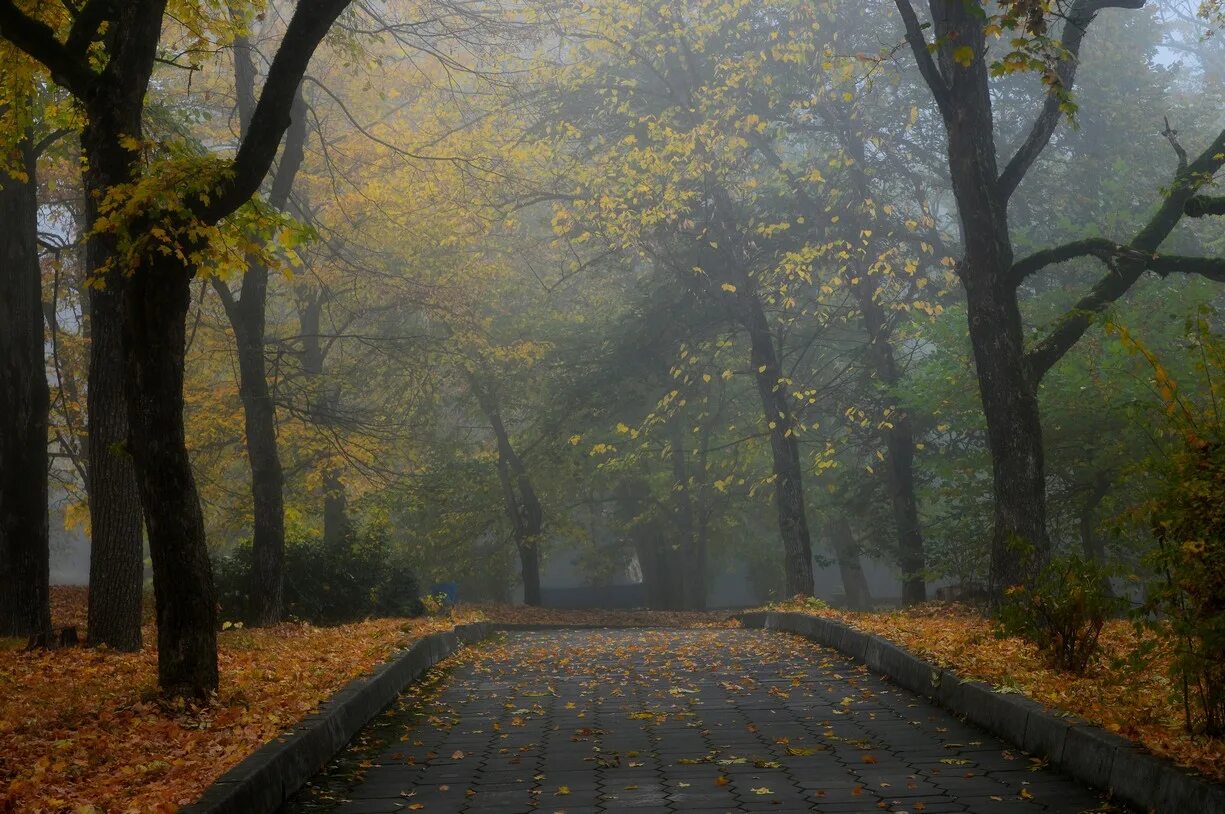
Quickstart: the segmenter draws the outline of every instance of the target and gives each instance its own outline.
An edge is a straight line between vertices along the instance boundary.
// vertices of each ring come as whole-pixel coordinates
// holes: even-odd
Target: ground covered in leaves
[[[418,637],[453,627],[455,620],[446,616],[415,619],[380,619],[327,628],[292,623],[262,630],[228,630],[220,634],[221,691],[214,704],[199,710],[170,709],[157,701],[155,631],[146,626],[144,652],[127,654],[89,647],[27,653],[10,647],[0,653],[0,812],[167,812],[196,799],[207,785],[251,752],[295,723],[349,680],[369,670]],[[54,592],[55,625],[84,624],[84,592]]]
[[[496,623],[507,624],[548,626],[559,625],[621,627],[664,627],[687,628],[738,627],[731,613],[715,611],[708,612],[605,609],[561,609],[495,604],[463,605]]]
[[[835,652],[794,636],[758,630],[654,629],[515,631],[455,654],[413,687],[286,807],[287,814],[391,814],[395,812],[454,814],[600,814],[678,811],[717,814],[886,811],[895,814],[1066,814],[1110,810],[1089,790]]]
[[[928,660],[958,672],[963,677],[979,679],[995,685],[1000,691],[1021,693],[1049,707],[1069,712],[1143,744],[1150,750],[1225,783],[1225,741],[1190,735],[1185,730],[1181,699],[1172,684],[1159,648],[1143,662],[1132,657],[1141,641],[1131,623],[1121,620],[1109,622],[1101,636],[1102,655],[1082,677],[1052,668],[1033,645],[1017,637],[997,636],[995,623],[970,607],[953,604],[931,603],[917,608],[881,613],[853,613],[815,606],[810,602],[794,601],[770,606],[771,610],[799,612],[834,618],[891,641]]]

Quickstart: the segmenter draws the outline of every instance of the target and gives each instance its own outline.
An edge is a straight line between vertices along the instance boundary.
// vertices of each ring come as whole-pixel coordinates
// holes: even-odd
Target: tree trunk
[[[49,642],[51,626],[49,603],[48,444],[49,393],[44,358],[43,310],[41,296],[41,272],[37,244],[37,162],[33,146],[27,137],[18,145],[26,179],[13,178],[0,169],[0,222],[6,225],[0,244],[0,636],[32,637]]]
[[[932,3],[944,74],[954,79],[946,100],[949,168],[961,226],[965,254],[958,270],[966,291],[969,328],[988,432],[988,444],[992,457],[995,518],[991,547],[990,585],[997,600],[1009,586],[1026,581],[1048,556],[1050,547],[1046,524],[1045,478],[1039,405],[1025,353],[1022,321],[1012,274],[1013,254],[1007,215],[1007,194],[1001,185],[997,166],[983,18],[959,1]],[[969,65],[960,64],[946,43],[954,40],[974,53]]]
[[[323,476],[323,539],[325,546],[337,551],[348,543],[352,530],[347,511],[347,496],[340,471],[335,469],[328,469]]]
[[[845,517],[840,517],[829,524],[828,531],[839,569],[847,608],[854,610],[866,611],[871,609],[872,600],[861,562],[859,548],[855,541],[851,527]]]
[[[111,267],[117,252],[114,235],[94,232],[101,202],[111,187],[133,181],[133,166],[140,156],[121,147],[118,134],[141,135],[140,98],[117,92],[90,105],[88,121],[81,138],[85,167],[83,174],[86,220],[86,275],[92,283],[89,290],[89,330],[90,352],[87,395],[88,483],[91,540],[88,609],[88,643],[126,651],[140,650],[144,572],[141,497],[128,444],[128,411],[126,399],[123,324],[123,299],[126,280],[121,271]]]
[[[1085,501],[1081,508],[1079,523],[1080,539],[1083,553],[1086,559],[1099,565],[1105,564],[1106,556],[1104,543],[1097,533],[1096,513],[1099,506],[1110,490],[1111,482],[1107,473],[1098,473],[1088,490]]]
[[[919,519],[915,490],[914,461],[915,444],[912,423],[905,411],[893,404],[889,420],[892,426],[885,433],[887,453],[886,472],[897,539],[898,562],[902,571],[902,592],[904,604],[911,605],[926,601],[925,562],[924,542]],[[875,287],[867,274],[861,273],[860,282],[855,289],[869,337],[869,351],[875,373],[880,382],[888,388],[896,387],[900,379],[886,315],[876,296]]]
[[[284,583],[284,477],[277,447],[275,406],[269,388],[264,349],[269,268],[250,255],[239,298],[234,298],[225,282],[214,277],[213,284],[221,296],[235,335],[240,377],[239,388],[244,410],[245,437],[251,476],[253,523],[251,589],[253,624],[260,626],[274,625],[282,619]],[[303,161],[306,130],[306,106],[299,87],[280,162],[273,180],[268,204],[279,210],[286,209],[294,180]],[[255,102],[255,71],[252,50],[246,37],[235,38],[235,76],[242,133],[245,138]],[[328,513],[325,507],[325,540]]]
[[[785,589],[788,596],[802,595],[811,596],[814,589],[813,559],[804,498],[801,460],[794,421],[770,329],[763,308],[751,288],[742,297],[745,312],[744,323],[751,342],[751,361],[771,445],[778,524],[784,548],[785,564]]]
[[[672,558],[679,567],[675,568],[679,590],[677,598],[680,609],[693,610],[705,610],[706,599],[704,543],[699,534],[699,526],[691,490],[692,486],[684,444],[685,431],[678,417],[671,424],[671,449],[675,525],[679,535],[679,556]]]
[[[253,623],[260,626],[276,624],[281,620],[283,605],[284,526],[283,473],[277,449],[275,408],[268,384],[263,344],[264,334],[264,302],[260,296],[258,307],[249,309],[250,323],[233,322],[237,343],[240,379],[240,396],[243,401],[247,452],[251,470],[253,521],[251,590]],[[246,287],[250,284],[248,271],[248,281],[244,283],[243,300],[248,296]]]
[[[218,687],[216,599],[205,537],[203,517],[185,441],[183,385],[186,344],[186,317],[190,303],[191,271],[170,258],[146,257],[135,268],[125,292],[125,337],[128,359],[126,389],[129,410],[130,438],[145,515],[153,566],[157,620],[159,682],[163,692],[172,697],[207,699]]]
[[[977,273],[971,273],[975,259],[967,252],[967,270],[962,274],[966,289],[970,330],[992,458],[995,519],[991,548],[990,584],[993,597],[998,599],[1008,587],[1026,582],[1049,556],[1050,544],[1047,530],[1044,461],[1039,405],[1029,378],[1023,345],[1021,319],[1015,291],[1009,284],[999,285],[1000,272],[989,267]]]
[[[504,498],[504,507],[511,525],[513,538],[520,558],[525,605],[538,607],[541,603],[539,548],[543,527],[543,511],[525,464],[513,446],[501,416],[498,398],[492,388],[479,380],[476,374],[468,372],[467,376],[473,393],[491,426],[498,447],[497,467]]]
[[[325,425],[334,421],[338,405],[338,396],[335,389],[322,382],[326,352],[321,333],[323,308],[328,299],[327,291],[319,290],[299,290],[299,330],[303,344],[301,356],[303,373],[317,383],[315,400],[309,405],[312,421]],[[328,467],[323,473],[323,538],[325,545],[334,548],[344,545],[351,531],[351,527],[347,513],[347,499],[340,469]]]

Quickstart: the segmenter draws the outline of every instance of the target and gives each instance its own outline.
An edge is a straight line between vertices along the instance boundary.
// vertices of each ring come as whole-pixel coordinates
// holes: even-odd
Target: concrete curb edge
[[[391,703],[400,692],[436,664],[463,646],[491,636],[494,627],[489,621],[457,625],[453,630],[426,636],[366,674],[352,680],[311,714],[280,736],[266,743],[211,784],[196,802],[179,809],[180,814],[262,814],[275,811],[354,737],[359,730]]]
[[[1123,738],[1085,721],[1051,711],[1025,696],[998,693],[987,683],[960,678],[955,672],[931,664],[888,641],[834,620],[801,613],[748,612],[737,616],[744,627],[790,632],[842,652],[902,687],[930,699],[954,713],[1030,753],[1045,758],[1068,775],[1095,788],[1110,792],[1114,799],[1145,812],[1160,814],[1225,814],[1225,786],[1193,774]]]

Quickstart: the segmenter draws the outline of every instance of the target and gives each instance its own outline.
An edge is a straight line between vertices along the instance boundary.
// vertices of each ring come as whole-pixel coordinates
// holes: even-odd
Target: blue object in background
[[[454,606],[458,601],[458,584],[454,582],[435,583],[431,588],[431,594],[436,596],[441,595],[445,597],[445,604]]]

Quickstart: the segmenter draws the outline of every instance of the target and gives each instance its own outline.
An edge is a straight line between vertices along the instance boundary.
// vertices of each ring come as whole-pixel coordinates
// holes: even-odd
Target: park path
[[[401,811],[467,814],[643,812],[857,812],[1067,814],[1106,809],[1091,791],[915,695],[894,686],[835,652],[791,635],[758,630],[722,629],[673,630],[634,629],[516,632],[456,654],[368,727],[350,748],[283,809],[287,813],[380,814]]]

